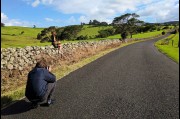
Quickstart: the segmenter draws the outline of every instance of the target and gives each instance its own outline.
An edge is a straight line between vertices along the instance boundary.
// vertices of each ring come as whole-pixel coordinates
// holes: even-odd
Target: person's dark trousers
[[[48,83],[48,88],[47,92],[46,92],[44,97],[40,99],[37,99],[31,100],[32,104],[32,107],[30,108],[36,108],[39,106],[37,105],[46,104],[48,103],[48,100],[51,100],[55,90],[56,82],[52,83]]]
[[[43,102],[47,102],[50,98],[51,100],[53,96],[55,90],[56,82],[52,83],[48,83],[48,89],[44,97],[43,98]]]

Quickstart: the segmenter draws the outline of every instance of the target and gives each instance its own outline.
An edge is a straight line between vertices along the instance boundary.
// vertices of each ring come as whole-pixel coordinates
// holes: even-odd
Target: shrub
[[[21,35],[25,32],[23,31],[19,34]]]
[[[111,35],[110,34],[108,31],[104,30],[98,32],[100,33],[95,37],[100,38],[105,38]]]
[[[42,37],[40,33],[38,33],[37,38],[38,40],[42,39]]]
[[[111,35],[114,35],[115,31],[113,28],[109,28],[109,29],[99,31],[99,34],[95,37],[100,38],[105,38]]]
[[[73,35],[70,33],[66,31],[62,32],[62,33],[60,37],[60,39],[64,40],[67,39],[65,40],[69,40],[73,39]]]
[[[157,31],[160,31],[162,29],[158,28],[157,27]]]
[[[162,29],[170,29],[168,28],[170,27],[166,26]]]
[[[165,35],[165,31],[164,32],[163,30],[162,35]]]
[[[86,36],[80,35],[82,36],[77,37],[77,40],[84,40],[88,39],[88,38],[87,34]]]
[[[78,32],[80,32],[81,31],[83,26],[79,25],[72,25],[74,26],[69,26],[65,27],[63,31],[61,31],[61,35],[59,36],[58,37],[63,40],[65,39],[69,40],[74,39],[77,37]]]
[[[125,32],[121,33],[121,35],[122,39],[126,39],[128,35],[128,32]]]
[[[46,42],[51,40],[47,37],[43,37],[45,38],[41,39],[40,43],[41,41],[41,43]]]

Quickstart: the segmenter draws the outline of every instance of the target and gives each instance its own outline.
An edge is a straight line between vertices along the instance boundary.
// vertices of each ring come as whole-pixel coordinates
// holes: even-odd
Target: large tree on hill
[[[115,17],[112,23],[117,30],[121,35],[122,36],[124,36],[121,38],[125,39],[128,32],[129,33],[130,33],[132,39],[132,34],[138,30],[136,29],[144,23],[144,22],[137,19],[137,18],[140,16],[134,13],[131,14],[129,13],[126,14],[122,15],[118,17]]]

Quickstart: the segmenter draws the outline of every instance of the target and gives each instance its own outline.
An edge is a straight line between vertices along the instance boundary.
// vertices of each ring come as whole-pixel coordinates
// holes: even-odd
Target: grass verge
[[[178,63],[179,63],[179,49],[178,45],[179,39],[179,33],[175,35],[172,39],[168,40],[167,39],[167,38],[157,41],[155,44],[155,45],[158,49],[158,50],[173,60]],[[169,39],[170,38],[175,34],[171,35],[168,37]]]

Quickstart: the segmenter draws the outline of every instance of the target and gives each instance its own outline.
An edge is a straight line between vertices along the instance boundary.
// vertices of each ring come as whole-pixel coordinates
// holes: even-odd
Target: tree
[[[36,25],[33,25],[33,28],[36,28]]]
[[[1,27],[4,27],[6,25],[3,23],[1,23]]]
[[[92,23],[91,19],[89,22],[89,25],[93,24]]]
[[[99,21],[95,20],[93,20],[92,24],[95,25],[99,25],[101,23]]]
[[[76,39],[76,38],[78,34],[78,32],[80,32],[81,31],[83,26],[79,25],[71,25],[73,26],[69,26],[65,27],[61,33],[60,37],[59,35],[58,37],[62,40],[66,39],[67,40]]]
[[[132,39],[132,34],[136,32],[137,32],[138,27],[140,27],[143,23],[143,21],[141,21],[135,18],[131,18],[128,22],[129,27],[128,31],[130,34]],[[138,17],[139,17],[139,16],[138,15]]]
[[[127,35],[126,31],[127,32],[129,32],[132,38],[132,34],[137,31],[137,28],[143,24],[144,24],[144,22],[137,19],[137,18],[140,16],[134,13],[131,14],[129,13],[126,14],[122,15],[118,17],[115,17],[112,23],[117,30],[116,31],[120,32],[120,34],[124,36],[125,35]],[[127,36],[123,37],[126,38],[126,37]]]
[[[101,22],[100,25],[105,26],[109,25],[108,24],[107,22]]]

